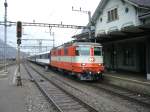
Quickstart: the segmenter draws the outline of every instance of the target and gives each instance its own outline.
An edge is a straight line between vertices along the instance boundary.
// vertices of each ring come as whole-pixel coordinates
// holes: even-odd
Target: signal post
[[[22,86],[21,76],[20,69],[20,48],[22,33],[22,22],[20,21],[17,22],[17,28],[16,29],[17,33],[16,31],[17,35],[17,43],[18,47],[17,56],[17,66],[18,64],[16,77],[17,84],[16,82],[17,86]]]

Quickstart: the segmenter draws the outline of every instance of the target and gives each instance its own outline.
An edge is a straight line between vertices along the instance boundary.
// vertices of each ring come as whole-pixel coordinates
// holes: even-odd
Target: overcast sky
[[[79,9],[80,7],[84,10],[89,11],[93,14],[100,1],[101,0],[7,0],[8,4],[8,21],[18,21],[18,20],[26,22],[34,22],[32,21],[44,23],[58,24],[62,22],[63,24],[74,25],[81,25],[85,26],[88,22],[88,15],[86,14],[81,13],[72,11],[72,7],[73,5],[74,9]],[[64,43],[71,40],[71,36],[75,35],[75,34],[79,33],[79,30],[73,29],[64,29],[52,28],[52,32],[56,33],[55,34],[55,44],[56,46]],[[22,38],[27,38],[32,39],[30,38],[49,39],[51,38],[48,32],[49,30],[48,28],[30,27],[24,27],[24,34]],[[12,26],[13,27],[8,27],[8,35],[7,39],[8,43],[13,44],[11,43],[16,43],[16,28]],[[6,0],[0,0],[0,21],[4,21],[4,1]],[[4,27],[0,26],[0,39],[3,39],[3,28]],[[22,44],[28,44],[31,42],[24,42]],[[43,44],[48,44],[45,42],[43,42]],[[34,42],[35,45],[38,42]],[[53,44],[51,43],[49,42],[49,44]]]

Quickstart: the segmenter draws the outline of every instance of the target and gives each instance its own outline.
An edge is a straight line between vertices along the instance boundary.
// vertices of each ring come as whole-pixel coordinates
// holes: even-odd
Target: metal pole
[[[73,7],[72,6],[72,11],[77,11],[83,13],[88,14],[89,22],[88,27],[89,39],[93,38],[91,36],[91,12],[89,11],[82,10],[80,7],[80,10],[73,9],[75,8]]]
[[[16,34],[17,32],[17,43],[18,47],[17,58],[17,62],[18,66],[17,70],[18,68],[17,73],[17,78],[16,76],[17,80],[17,86],[22,86],[21,76],[20,67],[20,48],[22,33],[22,23],[23,22],[19,21],[17,23]]]
[[[21,76],[20,67],[20,44],[18,44],[18,48],[17,59],[18,68],[17,79],[17,86],[22,86]]]
[[[20,76],[20,45],[18,45],[18,49],[17,58],[18,62],[17,60],[18,68],[18,73],[19,75],[17,76]]]
[[[53,49],[55,47],[55,43],[54,32],[53,32],[52,36],[53,34]]]
[[[5,63],[4,71],[7,72],[7,65],[6,60],[7,46],[7,6],[8,8],[7,0],[5,0],[4,7],[5,7],[5,11],[4,24],[5,22],[4,27],[5,25],[4,32],[4,41],[5,39],[4,43],[5,41],[4,48],[4,65]]]
[[[91,39],[91,13],[92,12],[88,11],[89,21],[89,39]]]
[[[38,40],[39,42],[39,53],[43,52],[42,51],[42,40]]]
[[[55,46],[55,41],[54,36],[54,32],[51,32],[52,27],[49,26],[49,30],[50,36],[53,36],[53,41],[52,39],[53,43],[53,49]]]

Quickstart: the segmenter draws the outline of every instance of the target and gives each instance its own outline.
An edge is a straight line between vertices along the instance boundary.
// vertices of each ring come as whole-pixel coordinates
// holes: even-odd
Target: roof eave
[[[98,19],[98,14],[100,14],[102,10],[103,5],[108,1],[106,0],[101,0],[94,13],[92,17],[92,21],[96,21],[97,17]]]
[[[146,9],[150,9],[150,7],[149,6],[141,5],[140,5],[128,0],[123,0],[130,4],[138,8]]]
[[[146,6],[139,5],[138,8],[150,10],[150,7]]]
[[[107,1],[108,0],[101,0],[101,1],[95,11],[92,17],[92,21],[96,21],[98,17],[99,14],[101,14],[102,8],[105,4]],[[139,5],[135,3],[128,0],[123,0],[126,2],[138,8],[146,9],[150,9],[150,7],[148,6]]]

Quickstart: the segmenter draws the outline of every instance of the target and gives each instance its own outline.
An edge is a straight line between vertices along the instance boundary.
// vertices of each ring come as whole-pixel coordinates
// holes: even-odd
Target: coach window
[[[50,59],[50,53],[48,53],[48,59]]]
[[[54,51],[54,56],[56,56],[56,51]]]
[[[48,57],[48,53],[46,54],[45,55],[45,59],[49,58]]]
[[[100,47],[94,47],[94,55],[97,56],[101,56],[102,54],[102,48]]]
[[[68,49],[66,48],[64,48],[64,55],[68,55]]]
[[[61,53],[61,50],[58,50],[58,54],[60,57]]]

